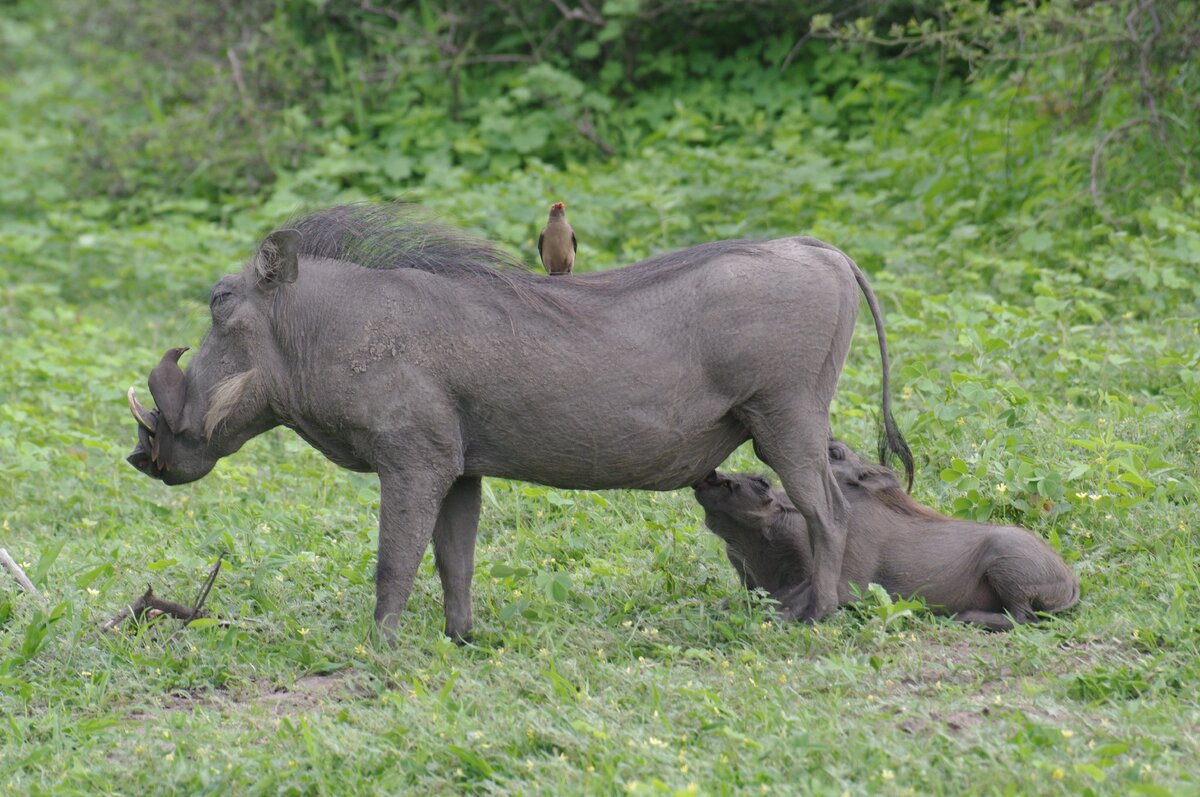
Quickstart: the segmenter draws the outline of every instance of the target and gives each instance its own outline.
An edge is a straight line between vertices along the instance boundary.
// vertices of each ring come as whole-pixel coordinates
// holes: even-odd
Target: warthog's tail
[[[839,249],[818,239],[805,237],[800,239],[807,245],[836,252],[846,260],[866,300],[874,321],[882,361],[882,405],[883,425],[879,441],[879,455],[881,463],[886,464],[889,452],[895,454],[904,465],[907,483],[907,490],[911,491],[914,475],[914,462],[911,450],[897,426],[891,410],[890,381],[890,362],[881,310],[864,273],[851,258]]]

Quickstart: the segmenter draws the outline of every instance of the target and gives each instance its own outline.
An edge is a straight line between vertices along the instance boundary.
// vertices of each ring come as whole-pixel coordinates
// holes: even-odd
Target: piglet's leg
[[[1013,620],[1007,615],[1000,613],[977,610],[969,610],[956,613],[952,619],[960,622],[983,627],[991,631],[1010,631],[1014,627]]]

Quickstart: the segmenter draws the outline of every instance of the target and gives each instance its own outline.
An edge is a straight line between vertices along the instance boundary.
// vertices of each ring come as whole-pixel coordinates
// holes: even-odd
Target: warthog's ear
[[[255,269],[259,288],[272,289],[281,284],[294,282],[298,275],[298,253],[301,240],[301,232],[291,229],[273,231],[263,242],[255,258]]]

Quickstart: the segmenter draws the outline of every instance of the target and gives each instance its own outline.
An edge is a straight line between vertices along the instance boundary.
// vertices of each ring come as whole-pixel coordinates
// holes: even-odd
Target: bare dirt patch
[[[161,712],[192,712],[198,710],[238,713],[256,709],[262,710],[271,716],[283,716],[308,712],[333,704],[361,699],[373,693],[365,675],[353,670],[347,670],[336,673],[304,676],[287,685],[281,685],[267,678],[256,679],[244,685],[223,689],[177,690],[163,696],[159,702]],[[148,721],[156,715],[154,711],[138,711],[129,718],[136,721]]]

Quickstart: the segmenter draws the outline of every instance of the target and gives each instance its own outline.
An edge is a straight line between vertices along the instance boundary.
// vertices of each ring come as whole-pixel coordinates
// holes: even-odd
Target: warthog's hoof
[[[779,612],[780,618],[785,621],[798,621],[810,623],[815,623],[833,613],[836,609],[836,601],[832,602],[819,601],[810,581],[806,581],[801,584],[781,592],[775,596],[780,603]]]

